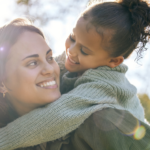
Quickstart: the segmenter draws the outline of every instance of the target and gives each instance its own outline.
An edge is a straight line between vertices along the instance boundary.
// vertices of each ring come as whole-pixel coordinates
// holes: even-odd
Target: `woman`
[[[0,127],[3,127],[17,118],[25,114],[38,107],[42,107],[46,104],[54,101],[60,97],[59,84],[59,78],[60,72],[59,67],[53,58],[52,51],[45,41],[43,33],[36,27],[31,24],[28,20],[19,18],[14,20],[8,24],[0,28],[0,62],[1,66],[0,75]]]

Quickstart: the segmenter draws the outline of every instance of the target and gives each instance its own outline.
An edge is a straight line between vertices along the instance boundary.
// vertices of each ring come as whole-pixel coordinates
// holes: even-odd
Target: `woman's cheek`
[[[28,69],[30,70],[26,69],[24,70],[19,71],[18,75],[17,75],[21,85],[27,88],[31,88],[28,86],[31,86],[33,84],[34,86],[37,77],[37,73],[36,70],[34,70],[30,69],[32,70]]]

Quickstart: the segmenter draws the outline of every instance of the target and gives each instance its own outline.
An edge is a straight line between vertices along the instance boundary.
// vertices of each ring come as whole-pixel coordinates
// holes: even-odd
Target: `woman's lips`
[[[38,83],[37,86],[43,88],[48,89],[57,88],[57,84],[55,80],[50,80],[52,81],[46,81]]]

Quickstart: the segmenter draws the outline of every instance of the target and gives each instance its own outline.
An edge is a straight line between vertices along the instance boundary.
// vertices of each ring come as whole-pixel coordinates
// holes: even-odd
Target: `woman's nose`
[[[45,62],[42,67],[41,75],[42,74],[43,75],[47,75],[48,76],[54,73],[54,69],[53,65],[47,62]]]

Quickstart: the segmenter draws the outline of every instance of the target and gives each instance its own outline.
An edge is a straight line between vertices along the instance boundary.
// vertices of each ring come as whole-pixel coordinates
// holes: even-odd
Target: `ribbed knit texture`
[[[76,129],[93,113],[104,108],[108,108],[109,107],[119,109],[127,110],[141,121],[144,121],[144,111],[141,105],[139,100],[136,95],[136,88],[128,82],[125,76],[127,70],[127,66],[123,64],[113,69],[105,66],[94,69],[90,69],[85,72],[81,77],[77,78],[73,78],[73,83],[69,72],[63,71],[67,73],[65,73],[62,78],[64,83],[74,84],[74,89],[68,93],[62,95],[59,99],[43,108],[39,108],[19,118],[15,121],[11,123],[6,127],[0,130],[0,150],[11,150],[16,148],[26,146],[24,147],[36,145],[47,141],[51,141],[59,138],[67,134]],[[60,70],[64,70],[63,66]]]

